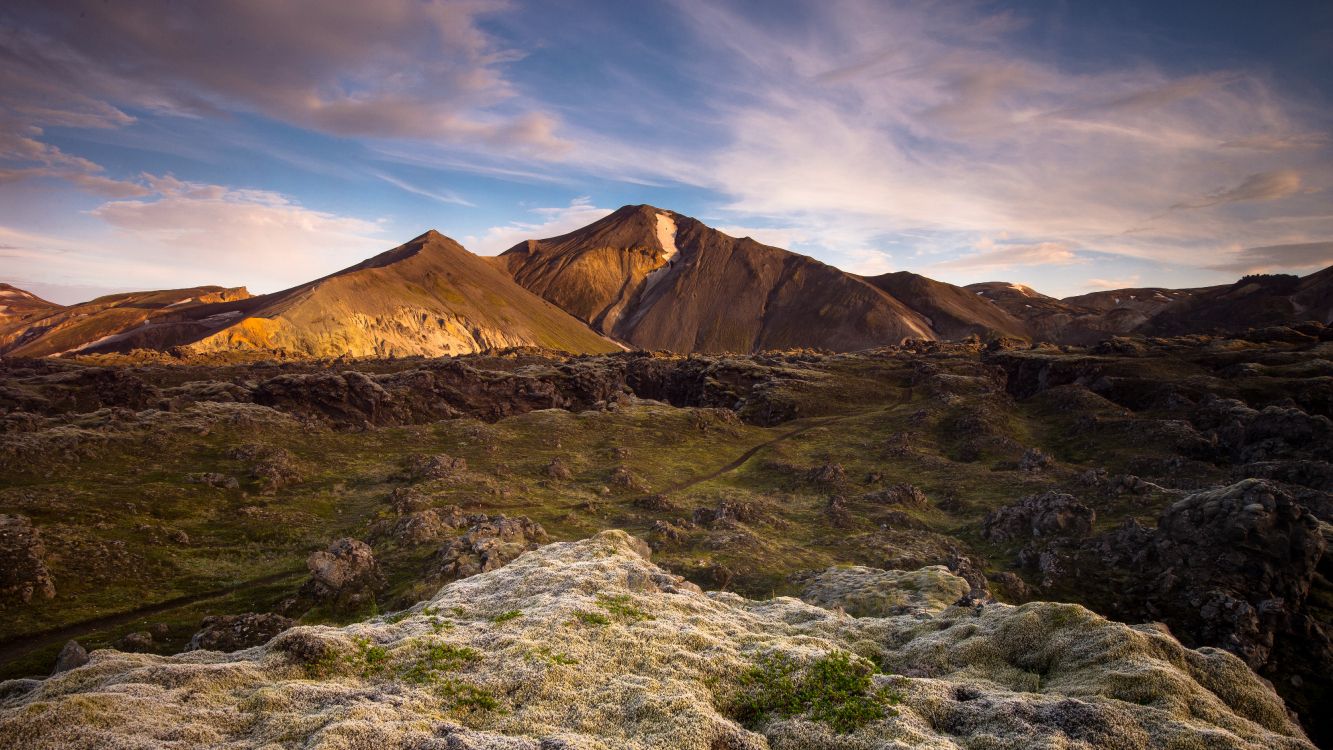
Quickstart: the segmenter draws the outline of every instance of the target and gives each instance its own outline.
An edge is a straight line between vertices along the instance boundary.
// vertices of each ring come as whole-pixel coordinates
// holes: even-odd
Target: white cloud
[[[1051,241],[1031,244],[1011,243],[998,244],[990,241],[978,243],[978,252],[968,254],[963,257],[937,263],[932,267],[940,269],[991,269],[1065,265],[1084,261],[1076,252],[1074,246],[1067,242]]]
[[[250,284],[266,292],[303,282],[349,265],[388,248],[378,222],[309,209],[281,194],[265,190],[241,189],[183,181],[170,177],[145,176],[154,194],[150,198],[107,202],[89,212],[112,228],[112,243],[118,257],[127,255],[172,267],[179,274],[220,280],[212,283]]]
[[[462,243],[472,252],[483,255],[496,255],[527,239],[542,239],[562,235],[596,221],[612,213],[613,209],[600,208],[592,205],[587,196],[573,199],[569,205],[561,207],[546,207],[530,209],[529,212],[537,215],[540,220],[527,222],[513,222],[507,225],[492,227],[480,236],[466,236]]]
[[[1135,288],[1141,283],[1141,277],[1138,273],[1125,277],[1102,279],[1104,278],[1088,278],[1085,282],[1085,288],[1091,290],[1110,290],[1130,288]]]

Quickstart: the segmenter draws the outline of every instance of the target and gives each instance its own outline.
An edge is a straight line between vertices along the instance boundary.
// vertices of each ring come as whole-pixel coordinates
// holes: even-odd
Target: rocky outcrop
[[[1000,542],[1053,537],[1083,537],[1091,533],[1096,517],[1095,511],[1071,495],[1057,492],[1046,492],[1026,497],[1014,504],[1002,507],[990,513],[983,519],[981,532],[983,537],[991,541]]]
[[[1333,648],[1328,625],[1307,608],[1307,599],[1329,544],[1315,516],[1270,481],[1249,479],[1228,486],[1191,494],[1164,510],[1154,531],[1131,521],[1108,533],[1076,543],[1061,543],[1025,550],[1022,562],[1041,571],[1044,586],[1092,591],[1109,589],[1113,594],[1103,609],[1126,621],[1164,621],[1186,644],[1224,648],[1273,680],[1298,710],[1318,726],[1324,720],[1311,712],[1312,703],[1333,692]]]
[[[357,612],[374,603],[376,594],[386,584],[370,546],[352,538],[343,538],[332,543],[327,550],[312,553],[306,561],[311,576],[302,587],[295,602],[286,608],[288,612],[298,614],[311,606],[320,606],[335,612]]]
[[[441,547],[432,560],[427,576],[434,581],[449,581],[463,578],[502,567],[526,552],[539,546],[549,539],[541,525],[526,517],[510,518],[500,515],[475,515],[468,518],[470,526],[466,533]]]
[[[34,598],[43,599],[53,598],[56,592],[54,584],[45,562],[45,549],[39,532],[27,517],[19,515],[0,515],[0,610],[16,605],[29,604]]]
[[[951,608],[932,596],[904,614],[858,618],[786,597],[755,602],[727,592],[706,594],[646,561],[644,545],[616,530],[585,541],[548,545],[499,569],[454,583],[400,616],[341,628],[295,627],[261,647],[233,654],[199,651],[176,657],[97,651],[85,668],[45,680],[0,683],[0,745],[36,749],[170,744],[245,748],[291,743],[314,749],[364,747],[534,750],[564,747],[705,750],[837,750],[898,745],[914,747],[1160,748],[1225,747],[1240,750],[1312,750],[1271,689],[1226,651],[1186,649],[1160,628],[1112,623],[1076,605],[1042,603]],[[880,598],[893,600],[894,574],[858,570],[824,586],[840,602],[882,586]],[[963,589],[936,569],[914,575],[944,589]]]
[[[246,613],[238,615],[217,615],[205,617],[200,624],[200,629],[191,638],[186,648],[187,651],[201,650],[231,652],[264,644],[280,633],[290,628],[295,624],[293,620],[273,613]]]

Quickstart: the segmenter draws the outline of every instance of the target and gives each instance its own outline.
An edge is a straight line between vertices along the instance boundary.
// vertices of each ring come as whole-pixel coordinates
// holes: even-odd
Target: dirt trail
[[[0,642],[0,664],[4,664],[42,646],[74,638],[111,627],[128,623],[144,617],[155,615],[195,603],[232,594],[250,587],[264,585],[300,575],[307,572],[302,568],[237,583],[227,587],[178,597],[131,610],[107,615],[15,637]]]

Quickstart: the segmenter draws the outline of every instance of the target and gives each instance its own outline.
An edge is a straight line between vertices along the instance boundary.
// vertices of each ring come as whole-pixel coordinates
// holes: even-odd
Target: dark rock
[[[146,652],[151,650],[154,645],[154,639],[152,634],[146,631],[137,631],[128,634],[115,641],[114,645],[116,649],[126,652]]]
[[[444,545],[434,556],[427,574],[432,580],[452,581],[499,568],[525,552],[547,543],[548,537],[541,525],[526,517],[510,518],[500,515],[489,516],[477,515],[469,518],[471,526],[464,535]]]
[[[845,483],[847,479],[845,469],[841,464],[829,462],[814,468],[809,471],[808,476],[809,481],[817,484],[826,485],[840,485]]]
[[[188,474],[185,478],[186,483],[201,484],[221,489],[226,489],[231,490],[240,488],[239,482],[236,477],[224,474],[213,472],[206,472],[202,473]]]
[[[901,506],[912,509],[924,509],[929,505],[929,500],[923,491],[910,483],[896,483],[882,490],[867,494],[864,499],[877,504]]]
[[[295,621],[273,613],[247,613],[238,615],[221,615],[205,617],[201,623],[200,630],[193,635],[185,650],[202,650],[230,652],[264,644],[280,633],[294,626]]]
[[[86,649],[74,640],[70,640],[64,646],[58,655],[51,674],[56,674],[71,670],[87,664],[90,660]]]
[[[572,477],[572,472],[558,457],[550,461],[544,468],[544,474],[548,477],[560,480],[570,480]]]
[[[1026,497],[1014,504],[1000,508],[988,514],[982,522],[982,536],[990,541],[1002,542],[1036,538],[1061,537],[1083,537],[1091,532],[1096,516],[1095,511],[1071,495],[1055,492],[1045,492],[1040,494]]]
[[[415,481],[441,480],[456,478],[467,471],[467,463],[465,459],[460,457],[453,457],[443,454],[435,455],[414,455],[409,457],[406,462],[405,472],[408,478]]]
[[[55,586],[45,563],[45,550],[40,533],[27,517],[19,515],[0,515],[0,611],[14,604],[29,604],[34,597],[50,599],[56,595]]]

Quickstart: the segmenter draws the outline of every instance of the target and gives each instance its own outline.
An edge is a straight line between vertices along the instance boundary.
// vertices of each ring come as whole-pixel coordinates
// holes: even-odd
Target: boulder
[[[53,675],[68,671],[89,663],[89,657],[85,648],[75,640],[69,640],[58,654],[52,673]]]
[[[34,598],[49,599],[54,598],[56,591],[53,581],[45,562],[45,550],[39,531],[26,516],[18,515],[0,515],[0,610],[15,605],[31,603]]]
[[[332,543],[327,550],[312,553],[307,560],[310,577],[300,591],[299,598],[335,611],[357,611],[374,602],[376,592],[386,584],[370,546],[358,540],[344,537]]]
[[[232,652],[266,643],[278,634],[294,626],[294,620],[272,613],[245,613],[237,615],[218,615],[205,617],[200,624],[200,630],[193,635],[185,650],[189,651],[200,650]]]
[[[992,511],[983,519],[981,532],[983,537],[994,542],[1018,541],[1035,538],[1064,537],[1084,537],[1091,533],[1096,517],[1095,511],[1069,494],[1050,491],[1028,496],[1015,503]]]
[[[433,558],[427,576],[433,580],[447,581],[460,579],[502,567],[525,552],[536,548],[549,539],[541,525],[526,517],[509,518],[502,515],[476,515],[469,518],[470,527],[466,533],[441,547]]]

